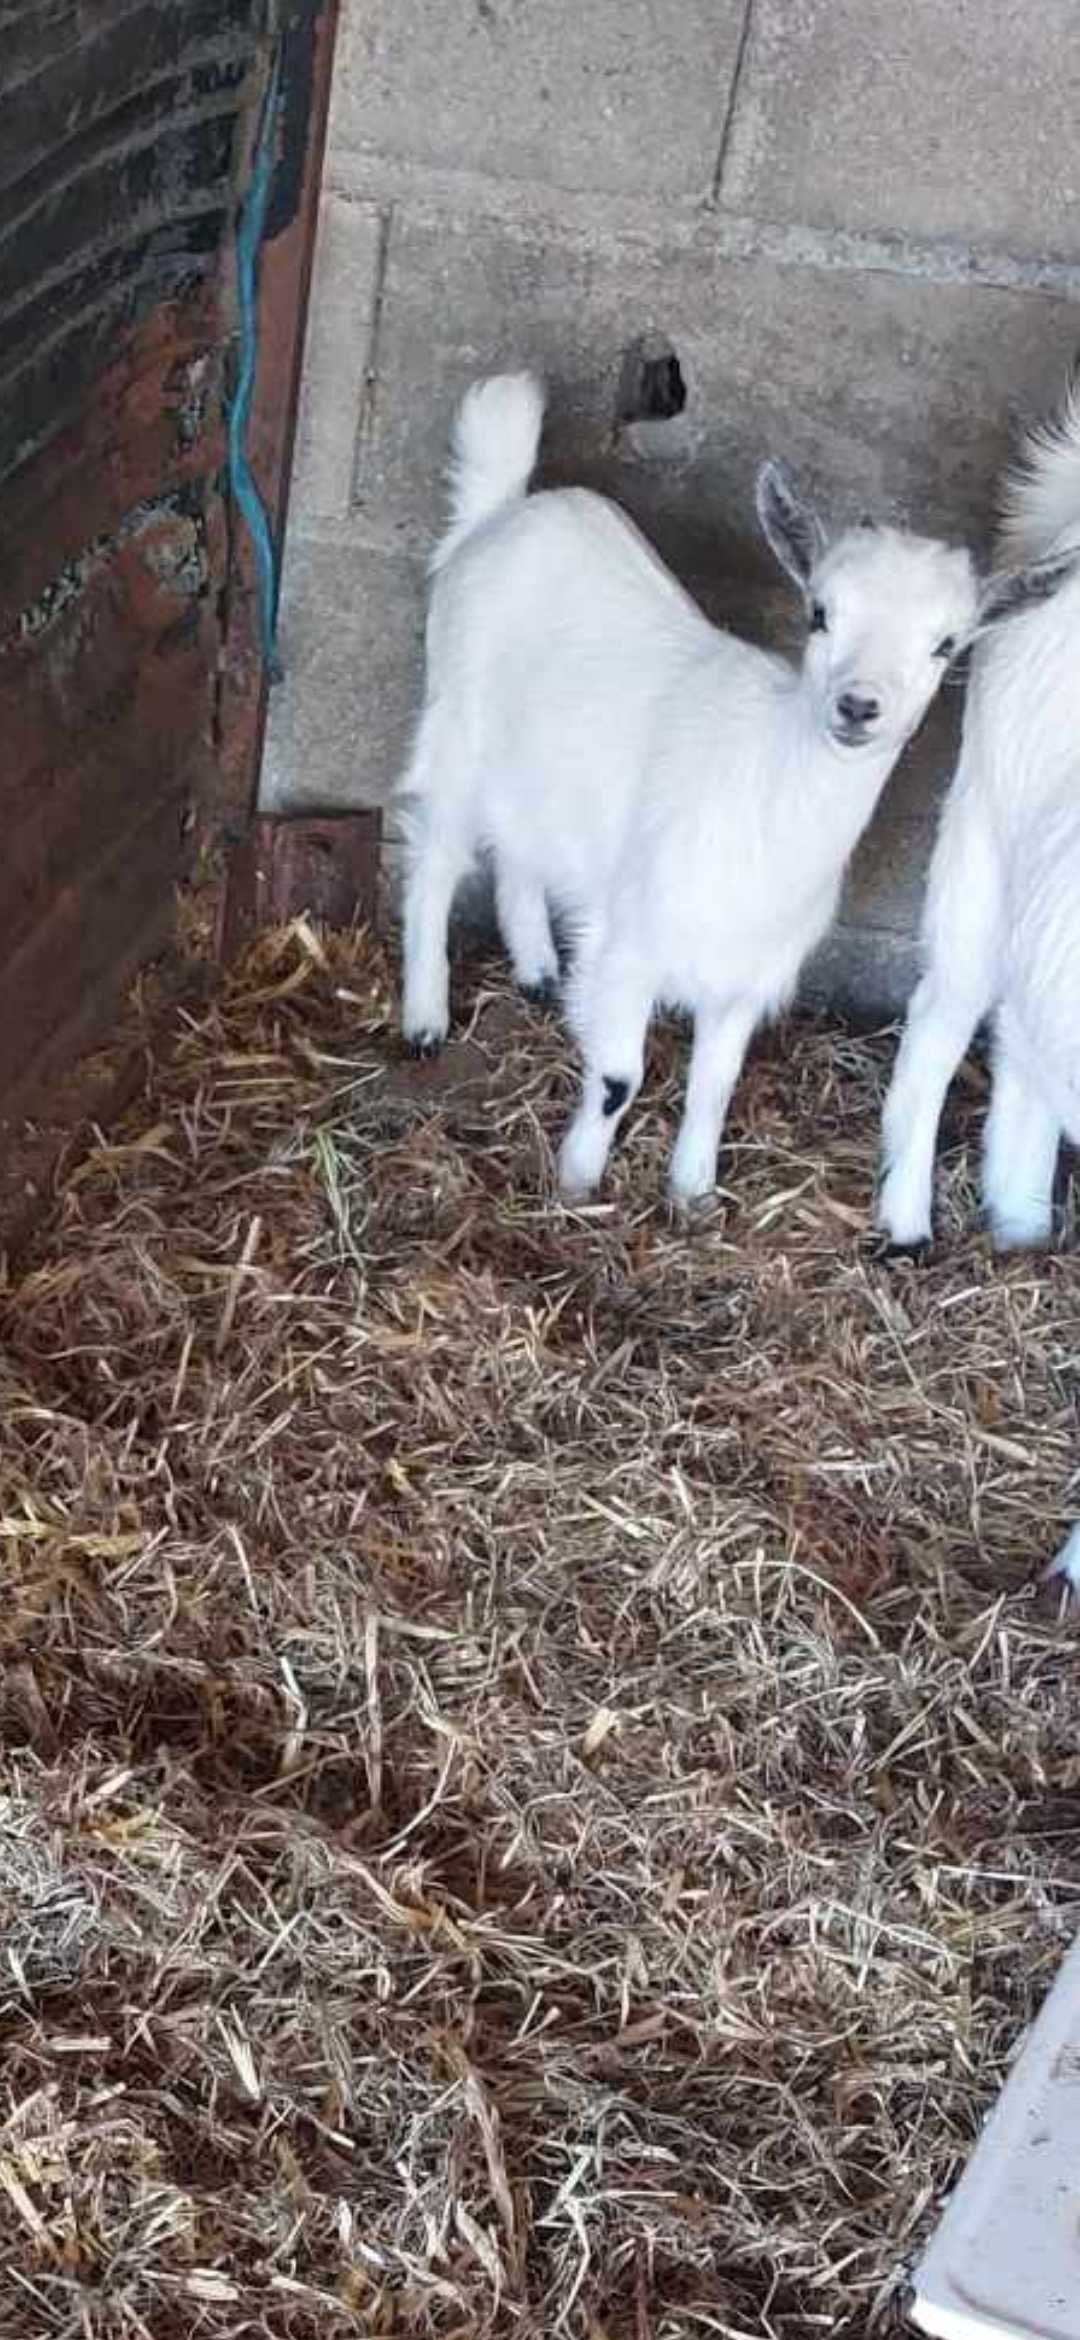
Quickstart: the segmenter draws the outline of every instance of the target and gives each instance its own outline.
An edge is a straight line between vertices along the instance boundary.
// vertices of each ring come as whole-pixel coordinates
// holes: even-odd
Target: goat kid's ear
[[[1060,556],[992,576],[983,585],[978,609],[977,630],[983,632],[1003,621],[1023,613],[1050,599],[1080,569],[1080,553],[1073,550]]]
[[[804,504],[784,467],[775,460],[766,463],[759,472],[756,490],[757,512],[763,532],[779,563],[802,591],[806,590],[815,565],[825,547],[825,534],[814,512]]]

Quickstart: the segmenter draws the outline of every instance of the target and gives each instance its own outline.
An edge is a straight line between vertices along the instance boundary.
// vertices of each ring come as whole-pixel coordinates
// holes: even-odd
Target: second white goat
[[[983,1194],[992,1237],[997,1249],[1044,1244],[1051,1233],[1053,1178],[1062,1134],[1080,1143],[1080,396],[1073,392],[1058,423],[1033,433],[1006,490],[1002,552],[1012,566],[994,591],[994,613],[1013,620],[976,645],[967,695],[961,756],[946,802],[931,865],[923,923],[925,972],[912,997],[884,1116],[884,1178],[879,1205],[879,1224],[895,1247],[918,1247],[930,1237],[934,1149],[946,1089],[979,1023],[993,1019],[993,1083],[983,1159]],[[1080,1532],[1077,1527],[1054,1565],[1080,1590]]]

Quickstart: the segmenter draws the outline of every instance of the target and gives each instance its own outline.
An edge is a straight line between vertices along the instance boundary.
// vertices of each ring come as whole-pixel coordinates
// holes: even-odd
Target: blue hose
[[[270,683],[280,680],[281,671],[275,649],[277,582],[275,552],[266,512],[253,477],[245,447],[257,359],[257,267],[274,165],[281,82],[281,47],[276,52],[264,99],[250,182],[239,213],[236,235],[237,284],[239,317],[239,368],[228,416],[228,465],[232,496],[247,526],[255,556],[263,660]]]

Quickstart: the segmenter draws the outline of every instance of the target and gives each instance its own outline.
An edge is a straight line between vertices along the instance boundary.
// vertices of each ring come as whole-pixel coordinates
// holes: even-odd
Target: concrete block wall
[[[542,476],[588,481],[619,497],[709,610],[763,640],[797,639],[797,613],[753,533],[753,477],[762,455],[779,451],[837,524],[867,509],[987,545],[993,487],[1017,424],[1055,401],[1080,341],[1080,55],[1073,1],[951,0],[669,0],[344,0],[281,607],[284,679],[273,694],[263,778],[266,809],[380,801],[400,762],[416,702],[426,554],[439,524],[448,419],[466,381],[493,367],[534,363],[551,386]],[[958,693],[945,696],[894,779],[852,874],[839,929],[814,971],[812,987],[871,1016],[897,1008],[911,980],[913,927],[936,799],[954,753]],[[626,393],[639,349],[676,355],[687,399],[669,419],[625,419]]]

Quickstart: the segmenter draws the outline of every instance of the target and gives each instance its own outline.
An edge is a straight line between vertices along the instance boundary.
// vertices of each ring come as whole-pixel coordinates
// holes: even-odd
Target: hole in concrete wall
[[[617,420],[623,423],[669,421],[683,412],[687,397],[686,386],[677,354],[666,341],[656,335],[642,336],[630,345],[624,357],[617,400]]]

